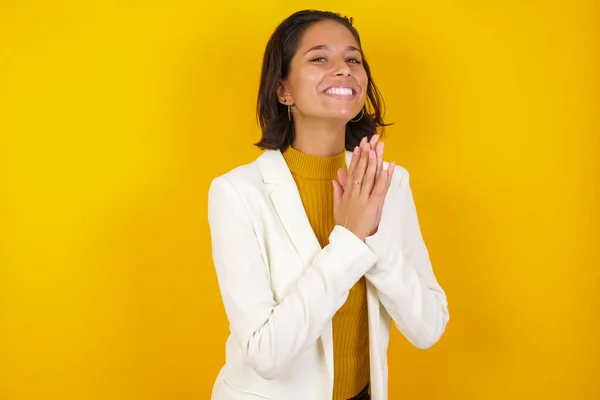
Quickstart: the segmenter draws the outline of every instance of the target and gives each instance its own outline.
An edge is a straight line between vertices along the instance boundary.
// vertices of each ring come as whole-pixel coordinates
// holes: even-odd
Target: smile
[[[344,96],[352,96],[356,93],[350,88],[346,87],[331,87],[324,92],[329,95]]]
[[[347,87],[341,87],[331,87],[325,90],[324,92],[328,97],[343,101],[348,101],[353,100],[357,98],[357,92],[353,88]]]

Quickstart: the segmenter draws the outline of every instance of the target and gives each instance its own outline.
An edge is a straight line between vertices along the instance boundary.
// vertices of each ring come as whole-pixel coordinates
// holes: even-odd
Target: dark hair
[[[352,19],[333,12],[310,10],[303,10],[295,13],[284,20],[276,29],[268,41],[264,55],[257,104],[257,118],[262,131],[262,139],[255,145],[262,149],[284,150],[292,144],[295,135],[293,121],[289,121],[287,107],[278,101],[277,90],[280,81],[288,78],[292,59],[296,53],[301,37],[308,27],[317,22],[324,20],[331,20],[341,23],[351,32],[358,44],[362,55],[362,47],[358,31],[352,26]],[[371,75],[370,68],[363,55],[362,62],[368,78],[367,97],[363,110],[364,114],[358,122],[350,122],[346,124],[345,146],[347,150],[353,150],[360,142],[362,138],[366,136],[370,139],[378,130],[383,134],[384,127],[388,125],[383,122],[384,106],[383,99],[375,84]]]

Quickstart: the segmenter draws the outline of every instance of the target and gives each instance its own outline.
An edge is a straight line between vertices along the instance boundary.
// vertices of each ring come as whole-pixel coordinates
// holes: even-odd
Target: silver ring
[[[357,180],[353,182],[354,184],[359,185],[362,183],[361,181]]]

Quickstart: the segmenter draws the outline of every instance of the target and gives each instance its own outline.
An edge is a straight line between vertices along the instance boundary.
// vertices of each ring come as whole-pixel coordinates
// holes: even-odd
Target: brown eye
[[[310,60],[313,62],[323,62],[327,60],[323,57],[315,57]]]

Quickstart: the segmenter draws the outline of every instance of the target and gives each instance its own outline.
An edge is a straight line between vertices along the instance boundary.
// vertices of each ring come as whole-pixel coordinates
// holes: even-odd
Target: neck
[[[308,120],[297,119],[295,122],[295,136],[292,147],[300,152],[311,155],[323,157],[332,157],[338,155],[345,150],[345,138],[346,124],[340,121]]]

